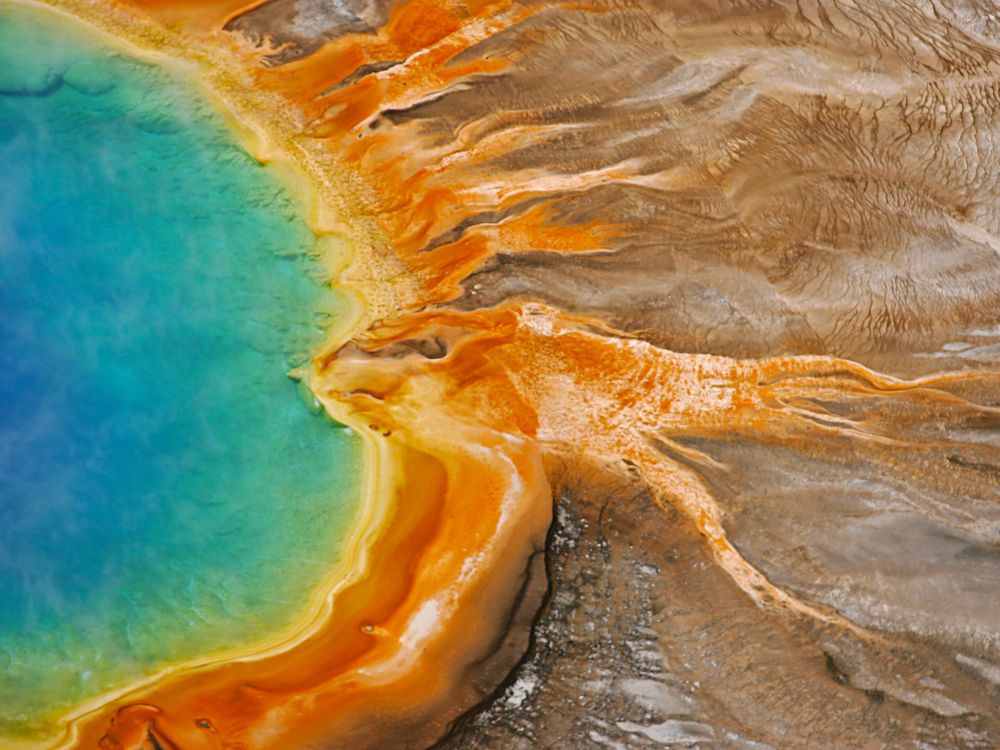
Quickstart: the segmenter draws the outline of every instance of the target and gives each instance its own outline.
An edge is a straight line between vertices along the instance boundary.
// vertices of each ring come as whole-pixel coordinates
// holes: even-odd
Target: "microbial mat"
[[[85,699],[133,682],[165,666],[272,638],[299,617],[336,560],[357,504],[360,452],[356,440],[316,411],[286,373],[313,353],[344,304],[328,287],[314,237],[282,184],[235,143],[223,120],[182,76],[116,52],[70,22],[41,11],[0,7],[0,704],[0,735],[47,734],[53,720]]]

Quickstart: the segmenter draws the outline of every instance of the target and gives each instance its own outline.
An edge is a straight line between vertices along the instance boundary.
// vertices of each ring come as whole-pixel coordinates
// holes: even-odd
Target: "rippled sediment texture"
[[[355,255],[340,280],[363,294],[368,312],[346,344],[318,357],[302,376],[331,412],[366,426],[380,481],[371,490],[365,550],[324,620],[281,652],[170,676],[102,706],[74,725],[73,743],[86,747],[420,747],[437,740],[454,718],[487,694],[525,648],[517,626],[537,609],[537,562],[549,527],[552,490],[576,486],[581,515],[637,512],[624,536],[649,548],[582,564],[577,617],[605,618],[619,653],[605,662],[553,640],[572,665],[515,682],[504,700],[523,714],[458,728],[446,742],[472,747],[597,746],[660,744],[995,747],[1000,738],[998,492],[1000,289],[997,200],[998,18],[988,4],[967,1],[491,2],[177,2],[139,0],[112,6],[57,2],[137,44],[198,61],[210,85],[257,134],[259,151],[297,163],[316,187],[313,224],[349,238]],[[607,563],[620,577],[606,595],[589,586]],[[653,593],[631,600],[617,593],[639,575]],[[626,654],[638,642],[647,656],[634,675]],[[641,512],[643,497],[664,509],[660,515]],[[557,588],[547,612],[566,608]],[[544,632],[569,635],[570,620]]]

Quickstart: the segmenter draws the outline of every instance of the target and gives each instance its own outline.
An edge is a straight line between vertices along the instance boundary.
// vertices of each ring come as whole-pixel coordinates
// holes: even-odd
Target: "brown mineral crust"
[[[612,466],[586,466],[555,460],[555,519],[548,546],[552,594],[536,623],[530,654],[485,709],[457,725],[436,750],[563,748],[622,748],[691,747],[754,750],[761,748],[911,748],[922,741],[949,748],[992,748],[1000,730],[996,718],[969,713],[946,717],[891,696],[882,681],[899,672],[913,678],[933,663],[924,644],[873,654],[841,634],[808,627],[752,605],[715,566],[680,517],[656,506],[643,484]],[[938,676],[963,683],[972,701],[979,687],[954,664],[933,664]],[[982,700],[996,700],[995,690]]]
[[[189,682],[135,697],[177,702],[170,720],[190,733],[190,703],[200,701],[227,717],[226,741],[264,748],[291,737],[321,747],[408,747],[431,741],[484,694],[520,651],[540,589],[524,569],[536,555],[540,454],[548,456],[561,519],[549,538],[550,599],[541,612],[527,659],[486,703],[454,724],[445,748],[811,747],[992,748],[1000,745],[998,618],[1000,508],[1000,215],[997,208],[998,16],[973,0],[674,0],[670,2],[409,0],[386,5],[270,0],[253,5],[135,0],[135,4],[202,43],[243,49],[253,87],[288,104],[296,147],[343,165],[362,187],[366,237],[344,278],[366,288],[372,311],[349,345],[318,357],[307,380],[319,399],[372,419],[380,436],[402,436],[448,465],[448,538],[412,564],[412,594],[390,615],[378,660],[338,663],[313,678],[310,642],[284,659],[311,676],[307,686],[282,672],[266,713],[231,700],[225,668]],[[416,672],[393,654],[460,564],[433,564],[462,540],[463,512],[479,535],[463,554],[489,543],[487,516],[502,517],[515,507],[535,522],[518,529],[516,562],[493,546],[479,572],[491,588],[465,590]],[[507,629],[495,661],[479,662]],[[495,607],[482,590],[503,591]]]
[[[314,52],[329,39],[343,34],[372,32],[385,21],[388,4],[387,0],[370,0],[360,3],[329,2],[325,0],[271,0],[239,14],[225,25],[226,30],[244,34],[259,44],[274,48],[275,52],[267,57],[269,64],[283,64]]]
[[[969,331],[997,325],[1000,266],[995,237],[1000,219],[994,208],[996,157],[991,127],[997,112],[997,49],[988,41],[992,20],[972,2],[929,8],[907,3],[673,3],[547,7],[493,35],[451,59],[452,67],[502,59],[505,66],[381,111],[369,124],[405,142],[409,161],[430,166],[449,153],[449,183],[480,181],[508,184],[500,214],[491,205],[469,206],[469,216],[430,233],[423,245],[433,247],[442,236],[475,236],[545,200],[547,218],[559,227],[593,220],[622,229],[601,245],[608,257],[544,253],[544,246],[500,244],[481,272],[470,275],[456,304],[466,309],[495,304],[514,295],[545,301],[566,310],[599,315],[668,349],[748,356],[784,353],[835,353],[904,375],[984,360],[949,355],[927,360],[949,341],[985,344]]]
[[[336,143],[386,197],[382,211],[406,263],[428,274],[431,292],[410,306],[448,305],[463,312],[450,324],[398,335],[374,330],[364,347],[375,359],[423,355],[457,362],[462,323],[475,327],[496,306],[533,301],[596,319],[669,351],[748,358],[836,354],[906,378],[963,367],[995,372],[1000,330],[1000,215],[997,211],[998,21],[975,2],[677,1],[666,3],[532,3],[466,6],[470,24],[480,11],[498,24],[423,71],[419,56],[366,57],[316,88],[313,131]],[[666,457],[704,478],[735,547],[783,591],[843,616],[863,630],[753,605],[691,539],[692,526],[661,515],[638,489],[625,498],[604,479],[560,502],[565,517],[598,526],[582,554],[550,549],[553,589],[531,657],[482,716],[463,722],[449,741],[456,747],[636,747],[672,743],[732,746],[910,747],[929,737],[947,747],[992,747],[998,740],[996,664],[997,506],[996,378],[935,383],[904,398],[837,383],[762,396],[773,416],[721,428],[673,423],[662,431],[633,422]],[[608,353],[559,355],[581,362],[576,376],[595,384],[614,365]],[[528,381],[554,369],[527,356],[505,365]],[[666,654],[666,664],[637,668],[632,642]],[[568,403],[551,409],[553,426],[584,418]],[[640,403],[652,386],[637,376],[620,393]],[[570,475],[596,451],[580,438]],[[544,413],[556,395],[524,396]],[[379,101],[351,109],[373,90]],[[620,392],[594,387],[587,399]],[[534,338],[521,352],[545,349]]]

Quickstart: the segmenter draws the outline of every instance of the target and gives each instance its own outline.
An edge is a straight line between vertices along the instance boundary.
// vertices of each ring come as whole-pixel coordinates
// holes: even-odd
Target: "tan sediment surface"
[[[420,747],[433,743],[509,669],[521,649],[513,639],[490,661],[511,621],[532,608],[533,576],[550,519],[550,490],[593,475],[567,514],[639,504],[608,559],[575,560],[550,543],[550,556],[580,570],[578,610],[559,601],[559,577],[539,625],[553,638],[576,636],[571,614],[609,619],[601,675],[567,642],[565,668],[534,649],[523,669],[537,669],[530,689],[516,680],[483,717],[458,726],[446,742],[468,747],[709,745],[799,747],[994,747],[1000,744],[1000,437],[1000,216],[997,212],[998,15],[981,3],[880,1],[468,2],[135,2],[53,2],[144,49],[194,62],[263,158],[283,160],[308,178],[314,226],[347,239],[354,252],[341,280],[361,296],[358,319],[302,375],[332,414],[364,431],[373,446],[372,518],[349,573],[313,625],[267,654],[180,669],[97,706],[72,722],[66,745],[109,748]],[[676,655],[674,664],[630,665],[628,635],[641,620],[646,640]],[[593,579],[628,590],[637,574],[666,602],[646,618],[647,599],[602,595]],[[668,591],[641,566],[664,566],[660,533],[680,548]],[[684,697],[665,698],[671,669],[690,683]],[[697,609],[703,625],[684,629],[685,612],[670,600]]]

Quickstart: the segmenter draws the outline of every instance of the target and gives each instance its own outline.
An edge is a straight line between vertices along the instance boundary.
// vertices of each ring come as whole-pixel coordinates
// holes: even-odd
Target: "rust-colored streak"
[[[335,213],[355,247],[342,281],[359,287],[369,310],[336,349],[320,354],[303,377],[329,411],[364,432],[377,463],[364,538],[359,538],[350,575],[320,614],[289,641],[253,656],[179,668],[89,709],[69,722],[62,746],[124,750],[150,747],[243,750],[311,747],[384,748],[403,731],[414,748],[435,740],[455,716],[481,699],[472,678],[498,643],[522,585],[527,561],[543,542],[550,518],[550,492],[542,455],[555,451],[641,475],[663,504],[675,508],[697,529],[717,562],[753,601],[768,607],[872,637],[837,613],[784,592],[745,559],[725,534],[723,513],[698,468],[720,464],[682,441],[682,437],[745,438],[802,448],[816,435],[866,446],[923,450],[918,439],[896,434],[882,422],[882,402],[990,412],[956,395],[961,384],[995,384],[996,375],[977,371],[909,380],[885,377],[849,360],[822,355],[745,358],[674,352],[624,333],[601,318],[518,299],[515,287],[500,304],[478,307],[470,276],[503,257],[598,259],[633,244],[652,220],[668,238],[703,205],[724,205],[726,214],[713,223],[724,242],[754,235],[747,225],[753,206],[740,197],[739,175],[723,174],[749,139],[733,135],[724,154],[704,143],[704,164],[681,161],[674,143],[640,153],[621,137],[595,157],[589,150],[614,102],[582,94],[578,106],[596,111],[592,122],[574,122],[541,94],[523,108],[471,109],[463,95],[473,84],[494,83],[500,99],[519,60],[500,42],[521,32],[520,51],[547,44],[566,51],[570,32],[585,38],[596,19],[613,10],[634,21],[632,5],[443,0],[393,1],[378,29],[336,33],[313,53],[277,66],[266,60],[268,52],[222,28],[253,6],[237,1],[120,0],[107,6],[128,14],[125,20],[87,2],[51,1],[128,39],[200,63],[211,88],[279,154],[306,172],[326,213]],[[662,133],[672,124],[666,114],[646,117],[645,92],[633,93],[634,131]],[[662,218],[643,198],[684,194],[684,211]],[[536,157],[555,143],[574,156],[573,168]],[[713,83],[695,102],[718,94],[737,74]],[[649,41],[633,61],[637,77],[652,46]],[[455,113],[436,110],[445,95],[456,97]],[[832,401],[853,406],[849,418],[827,408]],[[701,263],[699,252],[687,251],[690,265]],[[680,123],[685,113],[676,107],[667,112]]]
[[[527,447],[484,434],[475,437],[494,452],[485,458],[448,456],[445,463],[422,451],[398,447],[394,462],[403,472],[391,519],[386,519],[385,530],[368,552],[370,563],[361,579],[338,594],[328,621],[288,651],[259,659],[229,663],[178,675],[134,696],[126,697],[82,723],[74,747],[141,748],[149,730],[182,748],[303,746],[315,734],[337,738],[348,746],[368,746],[379,733],[378,716],[385,712],[407,714],[412,708],[414,694],[435,707],[450,700],[462,661],[452,664],[446,655],[453,650],[476,652],[499,636],[494,623],[483,622],[471,629],[453,621],[467,604],[474,608],[511,599],[511,571],[502,559],[489,572],[472,569],[467,561],[480,555],[519,561],[523,544],[533,551],[546,527],[545,480],[540,474],[538,457]],[[518,487],[515,499],[510,483],[512,476],[534,482],[534,486]],[[517,500],[519,506],[501,520],[500,510]],[[523,504],[525,489],[532,500]]]
[[[200,31],[221,28],[228,19],[234,15],[246,11],[248,6],[245,0],[135,0],[134,5],[162,20],[165,25],[184,31]]]

